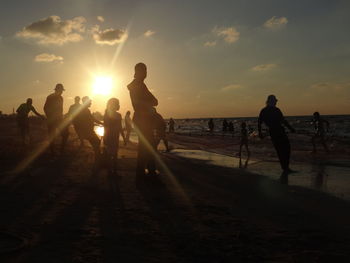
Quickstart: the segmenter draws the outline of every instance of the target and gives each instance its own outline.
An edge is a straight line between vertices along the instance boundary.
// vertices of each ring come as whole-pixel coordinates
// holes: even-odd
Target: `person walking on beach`
[[[248,132],[246,127],[246,123],[244,122],[242,122],[241,125],[241,136],[239,152],[239,156],[241,159],[242,147],[245,146],[247,153],[248,156],[250,156],[250,152],[248,146]]]
[[[291,152],[290,143],[288,137],[282,124],[287,127],[290,131],[294,133],[295,131],[285,119],[280,109],[276,107],[277,101],[276,97],[273,95],[269,95],[266,102],[266,106],[261,111],[258,120],[258,127],[259,137],[263,138],[261,127],[262,123],[268,126],[272,142],[276,150],[280,163],[282,169],[285,174],[293,172],[289,167],[290,153]]]
[[[116,172],[118,152],[119,148],[119,137],[121,133],[124,143],[126,143],[126,138],[123,131],[122,126],[122,116],[118,111],[120,108],[119,100],[116,98],[112,98],[108,100],[107,105],[104,116],[104,121],[103,123],[104,127],[104,131],[103,142],[106,150],[108,161],[109,166],[112,172]]]
[[[64,89],[63,85],[59,83],[55,86],[54,93],[50,94],[46,99],[44,107],[44,111],[46,115],[47,119],[47,123],[51,153],[54,154],[55,149],[54,148],[54,139],[60,134],[62,138],[61,147],[61,152],[63,152],[65,148],[68,137],[68,123],[64,123],[63,112],[63,99],[62,94],[65,89]]]
[[[26,99],[26,103],[22,103],[18,108],[16,111],[17,113],[17,123],[18,127],[22,140],[23,145],[26,145],[26,141],[29,136],[29,120],[28,115],[31,111],[36,115],[39,117],[44,118],[44,116],[38,113],[32,104],[33,104],[33,102],[31,98]]]
[[[127,111],[124,119],[126,134],[126,142],[130,142],[130,136],[132,129],[132,121],[130,115],[131,114],[130,111]]]
[[[175,122],[172,117],[171,119],[170,117],[169,124],[169,133],[174,133],[175,127]]]
[[[87,96],[86,96],[82,98],[83,105],[82,103],[81,111],[77,114],[77,115],[75,119],[75,125],[77,126],[77,130],[79,130],[81,138],[89,141],[94,151],[95,155],[95,163],[97,163],[100,159],[100,140],[94,130],[94,124],[96,123],[102,125],[102,122],[94,118],[94,117],[89,109],[91,107],[92,103],[91,99]]]
[[[208,126],[210,134],[211,133],[213,133],[214,129],[214,123],[212,118],[208,121]]]
[[[156,126],[155,124],[156,138],[156,149],[160,143],[161,139],[162,140],[165,146],[167,152],[171,151],[170,150],[167,138],[166,137],[166,123],[164,119],[160,113],[155,112],[155,118]]]
[[[154,107],[158,105],[158,101],[152,93],[148,89],[144,82],[144,81],[147,76],[147,66],[143,63],[139,63],[135,65],[134,80],[127,86],[130,92],[130,96],[134,111],[133,121],[135,129],[138,135],[138,152],[136,173],[138,177],[145,175],[145,169],[148,169],[148,175],[156,175],[155,154],[156,154],[155,147],[154,128],[155,130],[154,115]]]
[[[225,133],[227,131],[228,127],[228,123],[226,119],[224,119],[222,125],[222,131]]]
[[[80,141],[80,144],[81,148],[84,144],[84,141],[81,134],[83,132],[79,130],[79,127],[76,122],[76,118],[82,109],[82,105],[80,103],[80,97],[78,96],[77,95],[74,99],[74,104],[71,105],[68,111],[68,117],[73,125],[74,128],[77,134]]]
[[[326,143],[325,137],[325,133],[328,132],[329,132],[329,122],[323,118],[321,116],[319,112],[314,112],[313,117],[314,117],[313,121],[315,132],[315,133],[312,138],[313,152],[314,153],[316,153],[316,140],[320,140],[321,143],[327,153],[329,153],[329,149]]]

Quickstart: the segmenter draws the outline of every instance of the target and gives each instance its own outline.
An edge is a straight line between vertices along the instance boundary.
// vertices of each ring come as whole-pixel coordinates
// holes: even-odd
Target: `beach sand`
[[[79,148],[77,139],[72,142],[64,155],[52,160],[45,151],[21,173],[10,173],[31,150],[22,150],[14,135],[14,123],[3,123],[0,138],[1,145],[0,162],[2,168],[0,178],[0,262],[234,262],[350,262],[350,202],[316,191],[281,184],[277,181],[239,169],[214,166],[205,161],[182,158],[171,153],[164,153],[160,155],[168,171],[162,168],[159,178],[135,179],[136,153],[136,143],[120,148],[118,174],[110,174],[104,169],[93,172],[93,153],[90,147]],[[43,138],[44,126],[39,123],[32,130],[34,144],[40,144]],[[185,137],[174,139],[174,145],[181,144],[190,149],[199,142]],[[11,240],[2,235],[5,231],[22,241],[23,246],[9,245]]]

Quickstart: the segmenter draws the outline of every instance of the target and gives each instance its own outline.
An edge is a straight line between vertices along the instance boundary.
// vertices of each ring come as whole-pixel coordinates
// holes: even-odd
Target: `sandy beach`
[[[111,174],[105,169],[93,171],[93,150],[87,146],[80,150],[74,135],[65,154],[52,160],[45,151],[21,173],[11,173],[18,163],[30,153],[32,149],[23,150],[16,135],[14,122],[2,122],[1,145],[6,145],[1,149],[0,202],[1,211],[0,228],[0,262],[213,262],[348,262],[350,258],[350,206],[349,202],[318,191],[294,186],[282,185],[277,181],[245,170],[211,165],[207,161],[184,158],[171,153],[161,153],[161,158],[169,171],[162,169],[158,178],[135,179],[136,155],[136,143],[120,148],[118,174]],[[192,149],[220,149],[227,147],[219,147],[221,138],[212,139],[208,147],[208,139],[176,135],[168,137],[175,148],[179,145]],[[32,123],[33,147],[39,145],[45,137],[45,126],[39,122]],[[301,160],[305,154],[296,153],[292,160]],[[261,145],[254,148],[264,149]],[[265,148],[269,142],[263,142]]]

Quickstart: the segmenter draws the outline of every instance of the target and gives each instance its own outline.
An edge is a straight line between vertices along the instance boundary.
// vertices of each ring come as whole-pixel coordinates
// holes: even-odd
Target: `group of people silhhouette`
[[[108,100],[103,118],[103,122],[95,118],[89,109],[92,104],[92,100],[87,96],[81,98],[76,96],[66,115],[63,114],[63,99],[62,95],[65,90],[63,84],[57,84],[53,93],[46,98],[44,109],[48,129],[50,148],[52,155],[56,154],[56,148],[53,142],[56,137],[62,137],[60,151],[64,152],[69,135],[68,126],[72,124],[82,147],[85,140],[89,141],[94,151],[97,163],[101,160],[102,156],[106,158],[110,165],[114,170],[119,146],[119,137],[122,136],[125,144],[129,142],[130,136],[133,126],[138,136],[138,155],[136,172],[138,176],[146,175],[157,175],[155,158],[157,146],[162,139],[168,152],[169,146],[166,137],[166,123],[162,116],[157,112],[155,107],[158,105],[158,101],[145,85],[144,81],[147,76],[147,66],[141,62],[135,65],[135,72],[133,81],[128,86],[131,100],[134,111],[133,119],[131,119],[131,111],[127,112],[124,119],[125,125],[125,133],[122,124],[122,116],[118,111],[120,107],[118,98],[112,98]],[[19,128],[24,145],[29,132],[29,126],[28,115],[30,111],[43,118],[45,117],[38,113],[32,104],[32,99],[28,99],[26,103],[21,104],[17,110],[17,119]],[[101,141],[94,130],[94,124],[103,125],[104,129],[103,142],[103,152],[100,147]],[[174,132],[174,119],[170,119],[169,126],[169,131]]]
[[[56,149],[53,142],[56,137],[61,136],[61,151],[64,151],[69,136],[68,127],[71,123],[74,128],[82,146],[85,140],[89,141],[94,151],[96,161],[101,160],[101,141],[94,130],[95,123],[104,126],[103,146],[104,155],[114,171],[119,147],[119,140],[120,134],[126,144],[129,140],[133,125],[138,137],[138,153],[136,169],[137,176],[149,175],[153,176],[159,173],[156,168],[156,148],[162,139],[168,152],[169,146],[166,137],[166,124],[163,118],[156,110],[159,101],[150,91],[144,82],[147,76],[147,66],[143,63],[138,63],[135,67],[134,79],[127,87],[130,93],[131,102],[134,110],[133,119],[129,110],[124,117],[125,125],[125,134],[122,125],[122,116],[118,111],[120,107],[119,101],[116,97],[108,100],[102,122],[94,117],[90,110],[92,100],[87,96],[83,97],[81,104],[79,95],[75,97],[74,104],[70,106],[68,113],[64,117],[63,110],[63,99],[62,94],[65,89],[62,84],[57,84],[53,93],[46,98],[44,107],[47,123],[51,153],[55,154]],[[284,173],[293,172],[289,166],[291,147],[284,126],[292,132],[296,132],[284,117],[280,109],[276,107],[277,99],[273,94],[267,97],[266,106],[261,110],[258,120],[258,127],[259,137],[263,139],[262,128],[262,122],[269,128],[270,136]],[[38,113],[33,105],[33,101],[29,98],[26,103],[21,104],[17,110],[17,121],[23,143],[25,143],[29,132],[28,115],[31,111],[39,117],[44,118],[44,116]],[[327,152],[329,151],[325,141],[325,133],[329,128],[329,123],[321,117],[319,113],[315,112],[313,121],[316,132],[312,138],[313,149],[314,153],[316,149],[315,141],[319,139]],[[241,123],[239,156],[241,157],[243,147],[245,147],[249,158],[250,154],[248,146],[248,132],[246,122]],[[223,122],[223,132],[229,131],[233,133],[234,129],[232,121],[228,123],[226,118]],[[169,122],[169,132],[174,132],[175,121],[171,118]],[[211,134],[214,130],[214,121],[210,118],[208,125]]]

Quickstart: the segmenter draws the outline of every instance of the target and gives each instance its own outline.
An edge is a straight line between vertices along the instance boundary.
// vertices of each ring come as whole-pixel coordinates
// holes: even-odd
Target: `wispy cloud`
[[[350,83],[338,83],[324,82],[321,82],[313,84],[310,87],[311,90],[322,91],[330,91],[328,92],[335,91],[342,91],[348,89],[350,89]]]
[[[230,44],[234,43],[239,40],[240,34],[234,27],[227,27],[217,28],[217,27],[213,29],[213,33],[220,37],[223,37],[224,41]]]
[[[147,30],[144,34],[145,37],[150,37],[156,33],[156,32],[151,30]]]
[[[204,46],[207,47],[211,47],[216,46],[217,42],[218,41],[208,41],[204,43]]]
[[[61,56],[57,56],[53,54],[43,53],[41,54],[40,54],[36,56],[35,56],[34,60],[37,62],[52,62],[57,61],[63,63],[63,57]]]
[[[262,65],[253,66],[255,67],[251,68],[252,71],[259,72],[263,72],[271,70],[277,67],[277,64],[260,64]]]
[[[264,23],[264,27],[270,29],[279,29],[283,27],[288,23],[288,19],[285,17],[279,17],[273,16],[273,17],[269,19]]]
[[[68,42],[77,42],[83,39],[81,33],[85,31],[85,27],[86,19],[83,17],[76,17],[71,20],[63,20],[58,16],[51,16],[32,23],[24,28],[16,34],[19,37],[29,39],[36,39],[39,44],[52,44],[61,45]]]
[[[223,87],[219,90],[222,92],[226,92],[239,89],[243,88],[243,86],[238,84],[231,84],[229,85],[228,85],[224,87]]]
[[[102,16],[97,16],[97,20],[102,23],[105,21],[104,17]]]
[[[118,44],[123,42],[127,39],[128,35],[126,31],[122,29],[117,29],[109,28],[111,29],[100,30],[100,26],[96,25],[91,30],[93,37],[93,38],[97,44],[104,45],[113,45]]]

